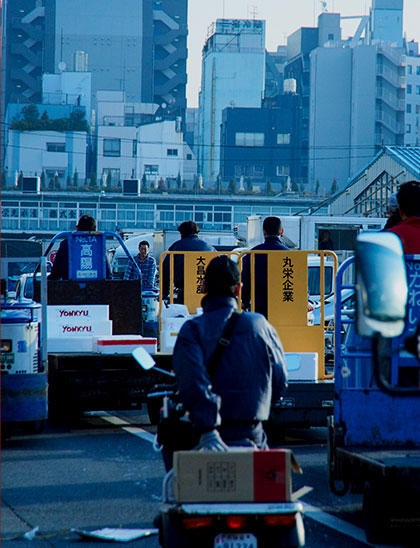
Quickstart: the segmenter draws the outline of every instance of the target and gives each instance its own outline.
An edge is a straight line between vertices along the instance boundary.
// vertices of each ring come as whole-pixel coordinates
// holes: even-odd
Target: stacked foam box
[[[101,336],[93,338],[93,351],[102,354],[131,354],[132,351],[139,346],[141,346],[151,354],[157,353],[157,338],[143,337],[139,335],[112,335],[110,336]]]
[[[93,352],[93,336],[108,336],[112,335],[112,322],[109,318],[109,305],[48,305],[47,310],[47,324],[48,352]]]
[[[166,353],[172,353],[176,342],[177,337],[182,326],[190,317],[190,316],[187,306],[182,304],[170,304],[162,310],[160,321],[160,335],[159,339],[160,347],[160,351]]]
[[[285,352],[288,380],[318,380],[318,354],[316,353],[305,352],[299,353]]]

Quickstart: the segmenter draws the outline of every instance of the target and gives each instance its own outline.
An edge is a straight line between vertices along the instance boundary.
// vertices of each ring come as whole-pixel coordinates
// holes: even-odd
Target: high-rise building
[[[346,41],[334,38],[332,33],[321,34],[322,19],[327,20],[333,16],[338,17],[334,24],[340,26],[339,14],[321,14],[319,24],[319,46],[310,53],[310,76],[309,180],[313,186],[329,190],[335,180],[340,188],[374,156],[383,145],[404,145],[405,125],[404,121],[405,99],[405,68],[403,64],[402,31],[402,0],[375,0],[369,16],[362,17],[354,36]]]
[[[420,126],[419,122],[420,112],[420,64],[419,45],[415,41],[407,43],[406,70],[406,77],[407,81],[406,88],[405,121],[405,145],[418,146],[420,143]]]
[[[318,28],[301,28],[296,31],[287,38],[287,60],[284,67],[284,79],[292,79],[296,81],[296,93],[301,99],[302,112],[301,115],[301,172],[299,177],[303,182],[307,182],[308,176],[308,156],[309,134],[309,118],[310,114],[309,110],[310,98],[310,52],[318,46]]]
[[[45,20],[43,3],[39,0],[4,0],[1,7],[2,48],[1,53],[1,121],[2,165],[4,165],[5,146],[7,131],[5,124],[7,105],[11,103],[27,103],[32,102],[37,103],[41,102],[43,62],[44,24]]]
[[[263,96],[265,73],[265,21],[259,20],[241,20],[219,19],[209,27],[208,36],[203,48],[202,73],[202,80],[199,101],[199,170],[203,177],[204,184],[214,183],[220,171],[220,134],[223,108],[231,106],[242,107],[260,107]]]
[[[186,102],[186,74],[187,0],[125,0],[121,2],[109,0],[4,0],[2,8],[2,84],[1,89],[2,121],[9,103],[41,103],[42,73],[58,74],[67,71],[92,72],[92,104],[94,104],[97,90],[124,91],[128,102],[156,103],[162,106],[160,118],[184,117]]]
[[[87,56],[87,70],[92,73],[92,86],[93,104],[98,90],[106,90],[125,91],[128,101],[151,102],[153,98],[153,31],[152,0],[125,0],[122,5],[111,0],[45,0],[45,72],[55,73],[65,70],[73,70],[75,57],[82,50]]]

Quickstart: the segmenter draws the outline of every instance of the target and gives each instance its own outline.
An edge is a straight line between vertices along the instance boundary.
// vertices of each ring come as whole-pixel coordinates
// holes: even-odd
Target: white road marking
[[[123,430],[140,438],[151,443],[153,443],[155,438],[155,435],[148,432],[141,428],[137,427],[123,427]]]
[[[344,534],[356,540],[373,548],[399,548],[398,546],[384,545],[374,545],[367,542],[364,531],[358,527],[326,512],[315,506],[302,502],[305,516],[340,533]],[[155,436],[141,428],[130,426],[128,422],[104,411],[85,413],[94,416],[100,416],[109,423],[119,426],[125,431],[153,444]]]
[[[139,427],[130,426],[129,422],[117,416],[109,414],[108,412],[102,411],[98,411],[94,412],[84,413],[89,416],[100,416],[104,420],[116,426],[120,426],[123,430],[142,439],[151,443],[155,442],[154,441],[155,435],[150,433],[143,429]]]
[[[346,535],[362,543],[375,548],[401,548],[397,546],[371,544],[367,542],[364,531],[360,528],[326,512],[315,506],[302,502],[305,516],[309,517],[315,521],[330,528]]]

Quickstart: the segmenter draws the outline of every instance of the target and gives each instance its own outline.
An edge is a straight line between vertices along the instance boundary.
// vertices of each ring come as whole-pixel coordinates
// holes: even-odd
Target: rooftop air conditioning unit
[[[40,177],[36,176],[32,177],[23,177],[22,182],[22,192],[40,194]]]
[[[140,179],[124,179],[122,183],[122,189],[123,195],[132,196],[138,196],[140,195],[141,185]]]

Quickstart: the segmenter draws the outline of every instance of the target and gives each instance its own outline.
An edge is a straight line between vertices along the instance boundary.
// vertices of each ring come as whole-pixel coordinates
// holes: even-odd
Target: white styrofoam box
[[[109,305],[96,305],[89,304],[85,305],[47,305],[47,318],[48,322],[53,322],[57,321],[62,322],[69,322],[73,321],[77,322],[83,319],[91,321],[103,321],[109,319]]]
[[[183,324],[189,319],[191,318],[187,317],[179,317],[175,318],[169,317],[171,318],[162,317],[161,320],[161,328],[162,330],[174,333],[176,335],[178,334]]]
[[[167,353],[172,353],[176,342],[177,337],[177,333],[175,334],[168,331],[161,330],[160,333],[159,342],[159,346],[160,352]]]
[[[157,353],[157,338],[149,337],[143,337],[140,335],[112,335],[104,337],[102,336],[94,337],[94,351],[103,354],[131,354],[132,351],[139,346],[141,346],[151,354]]]
[[[297,353],[291,353],[285,352],[288,377],[289,380],[314,380],[318,379],[318,353],[311,353],[307,352]]]
[[[73,321],[71,322],[59,321],[53,322],[47,322],[47,334],[48,338],[63,337],[68,337],[74,339],[75,337],[100,335],[105,336],[112,335],[112,320],[98,321],[86,321],[85,319],[78,322]]]
[[[176,318],[168,317],[161,317],[161,322],[160,339],[159,337],[160,345],[160,352],[172,352],[179,332],[182,326],[189,318],[187,317]]]
[[[190,316],[187,305],[181,304],[177,304],[173,303],[162,307],[161,318],[165,317],[166,318],[184,317],[188,318]]]
[[[74,338],[68,337],[53,337],[47,339],[47,347],[48,353],[92,353],[93,349],[93,337],[83,336],[77,337],[77,344],[75,344]]]

